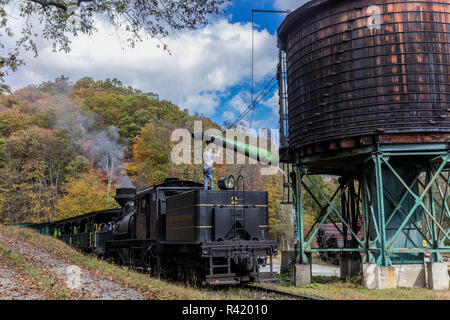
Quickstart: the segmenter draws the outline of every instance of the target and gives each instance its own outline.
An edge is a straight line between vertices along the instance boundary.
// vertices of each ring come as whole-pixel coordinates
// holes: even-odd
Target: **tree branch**
[[[93,3],[97,5],[94,0],[78,0],[77,3],[78,8],[81,4],[81,3],[86,2],[95,2]]]
[[[44,8],[51,6],[59,8],[65,11],[67,11],[67,6],[61,3],[55,1],[49,0],[27,0],[38,4],[39,4]]]

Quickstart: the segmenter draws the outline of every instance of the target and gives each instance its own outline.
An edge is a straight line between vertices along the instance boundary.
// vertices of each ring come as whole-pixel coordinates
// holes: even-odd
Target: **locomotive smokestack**
[[[122,207],[129,201],[133,200],[135,198],[137,190],[136,188],[117,188],[116,193],[115,199],[119,204]]]

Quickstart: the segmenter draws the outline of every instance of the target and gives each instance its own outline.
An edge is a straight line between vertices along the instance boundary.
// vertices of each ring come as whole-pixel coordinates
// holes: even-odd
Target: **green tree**
[[[131,142],[140,132],[141,128],[145,126],[149,121],[164,122],[172,124],[174,126],[184,124],[190,118],[188,114],[179,110],[177,106],[167,101],[160,101],[152,95],[145,94],[138,92],[120,92],[108,91],[100,94],[97,90],[95,95],[88,96],[83,102],[84,109],[99,116],[96,123],[97,127],[106,127],[112,125],[118,128],[120,134]]]

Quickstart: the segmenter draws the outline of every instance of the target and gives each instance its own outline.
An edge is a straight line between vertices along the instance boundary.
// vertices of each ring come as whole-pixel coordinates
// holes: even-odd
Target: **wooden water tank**
[[[289,151],[295,152],[306,147],[352,137],[371,137],[375,135],[385,134],[423,135],[438,139],[448,139],[450,135],[450,7],[448,0],[435,1],[421,0],[314,0],[288,15],[278,31],[280,48],[286,52],[288,89]],[[377,26],[377,13],[379,13],[379,30]]]

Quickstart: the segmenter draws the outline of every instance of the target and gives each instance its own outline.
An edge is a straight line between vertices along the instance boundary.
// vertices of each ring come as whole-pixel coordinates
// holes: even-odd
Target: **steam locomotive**
[[[93,212],[59,221],[29,225],[41,233],[55,236],[69,244],[85,251],[91,251],[116,263],[147,271],[166,278],[184,281],[192,281],[213,285],[268,281],[276,280],[271,261],[277,253],[277,243],[269,240],[268,223],[268,197],[266,192],[239,190],[235,188],[235,179],[231,176],[219,182],[220,190],[205,190],[202,184],[195,182],[169,178],[163,182],[139,191],[134,188],[117,188],[115,199],[122,208]],[[260,267],[268,263],[270,267],[270,272],[260,272]]]

